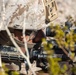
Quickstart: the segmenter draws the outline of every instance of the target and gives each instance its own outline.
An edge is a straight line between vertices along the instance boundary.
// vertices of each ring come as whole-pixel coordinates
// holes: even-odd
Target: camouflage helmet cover
[[[24,18],[25,20],[25,25],[26,29],[33,29],[38,30],[46,27],[50,25],[50,22],[56,18],[57,18],[57,10],[55,0],[4,0],[5,8],[5,18],[4,25],[7,25],[8,23],[8,26],[14,28],[18,29],[22,29],[23,28]],[[2,7],[3,9],[2,3],[3,5],[2,0],[0,0],[0,5],[1,3],[0,9],[0,13],[1,11],[0,16],[1,14],[0,21],[2,21],[2,16],[3,12]]]

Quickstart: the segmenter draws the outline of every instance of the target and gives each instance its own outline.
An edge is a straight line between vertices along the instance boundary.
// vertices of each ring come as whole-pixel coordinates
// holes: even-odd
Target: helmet
[[[23,27],[24,22],[25,24],[25,29],[34,30],[38,30],[46,27],[49,26],[51,21],[57,18],[57,10],[55,0],[4,0],[5,7],[5,18],[3,26],[5,27],[5,25],[9,25],[7,26],[15,29],[22,29]],[[4,12],[2,9],[3,9],[3,5],[1,4],[3,4],[2,0],[0,0],[1,1],[0,4],[0,10],[1,14],[0,12],[1,18],[0,16],[0,21],[2,21],[2,15]]]

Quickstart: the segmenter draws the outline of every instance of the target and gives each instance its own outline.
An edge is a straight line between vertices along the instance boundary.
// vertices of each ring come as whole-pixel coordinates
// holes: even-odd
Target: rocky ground
[[[58,19],[57,17],[56,22],[59,22],[64,23],[66,21],[66,17],[70,15],[74,18],[76,19],[76,0],[54,0],[57,2],[58,14]]]

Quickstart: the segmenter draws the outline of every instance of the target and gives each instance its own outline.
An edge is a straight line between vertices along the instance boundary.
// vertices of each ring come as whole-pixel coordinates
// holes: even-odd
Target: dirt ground
[[[39,73],[36,75],[50,75],[47,73]]]

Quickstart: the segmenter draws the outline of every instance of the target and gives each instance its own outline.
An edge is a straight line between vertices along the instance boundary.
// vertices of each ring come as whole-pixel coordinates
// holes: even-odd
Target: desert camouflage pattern
[[[57,18],[57,10],[55,0],[4,0],[5,7],[5,19],[3,23],[3,26],[1,29],[5,29],[3,27],[5,27],[7,25],[12,28],[18,29],[22,29],[23,28],[24,20],[25,18],[25,25],[26,29],[33,29],[38,30],[46,27],[49,26],[51,21]],[[2,15],[4,11],[3,10],[3,1],[2,3],[3,0],[0,0],[0,24],[3,20],[2,19]]]

